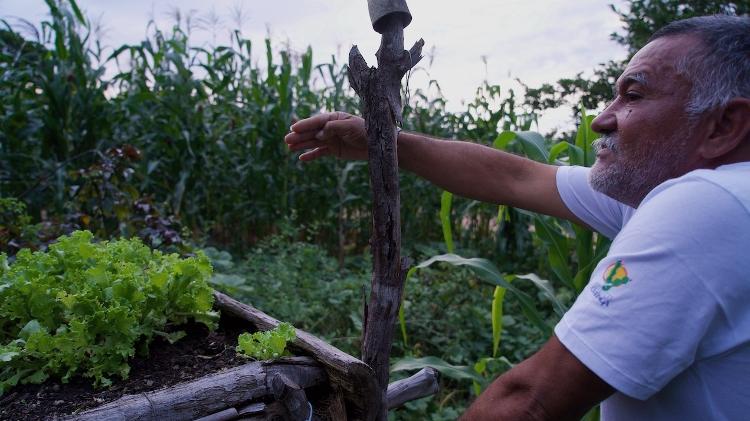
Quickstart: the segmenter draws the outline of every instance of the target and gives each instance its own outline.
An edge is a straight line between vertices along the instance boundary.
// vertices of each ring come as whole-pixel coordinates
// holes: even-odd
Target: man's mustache
[[[594,149],[596,153],[604,149],[609,149],[614,153],[618,152],[617,139],[617,135],[604,135],[596,140],[591,144]]]

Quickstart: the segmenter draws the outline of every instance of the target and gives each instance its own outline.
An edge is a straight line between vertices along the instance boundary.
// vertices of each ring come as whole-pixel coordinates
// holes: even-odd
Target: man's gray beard
[[[654,188],[663,182],[677,175],[679,159],[685,153],[686,145],[684,141],[686,133],[676,133],[671,139],[667,139],[662,143],[663,147],[644,150],[640,155],[627,158],[623,157],[620,152],[616,135],[605,135],[595,141],[592,145],[596,153],[605,148],[611,150],[613,161],[604,167],[597,159],[589,175],[589,182],[594,189],[632,207],[637,207],[646,195]]]

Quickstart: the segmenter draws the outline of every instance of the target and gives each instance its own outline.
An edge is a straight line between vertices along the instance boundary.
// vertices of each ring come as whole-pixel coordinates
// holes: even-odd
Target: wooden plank
[[[69,418],[70,420],[83,421],[106,420],[110,421],[127,420],[152,420],[167,421],[192,420],[272,394],[266,382],[267,376],[283,375],[304,389],[328,381],[326,371],[314,359],[307,357],[292,357],[271,361],[250,363],[167,388],[142,394],[125,396],[117,400]]]
[[[407,402],[434,394],[439,390],[438,379],[438,372],[434,369],[430,367],[426,367],[410,377],[392,383],[388,386],[387,393],[387,406],[389,410],[400,406]]]

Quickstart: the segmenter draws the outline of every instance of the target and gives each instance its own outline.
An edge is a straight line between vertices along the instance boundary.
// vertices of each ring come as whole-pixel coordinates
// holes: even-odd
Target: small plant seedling
[[[294,340],[296,336],[295,328],[290,323],[281,323],[274,330],[251,333],[243,333],[239,335],[236,350],[238,354],[244,357],[260,360],[265,360],[277,358],[288,354],[286,350],[287,343]]]

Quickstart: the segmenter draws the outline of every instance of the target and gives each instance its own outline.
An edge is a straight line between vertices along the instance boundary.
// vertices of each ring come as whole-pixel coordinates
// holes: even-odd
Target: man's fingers
[[[317,140],[308,140],[310,141],[301,142],[293,144],[289,144],[288,147],[289,151],[294,152],[294,151],[305,150],[320,147],[322,142]]]
[[[348,114],[341,112],[329,112],[325,113],[319,114],[297,122],[291,125],[290,129],[292,132],[301,133],[312,131],[316,131],[322,129],[328,121],[348,118]]]
[[[351,126],[353,120],[332,120],[327,122],[323,128],[323,132],[325,137],[339,133],[343,133],[346,128]]]
[[[331,155],[330,149],[326,146],[322,146],[309,151],[304,153],[299,156],[300,161],[311,161],[320,157],[325,156]]]
[[[290,148],[294,145],[312,140],[314,140],[316,135],[319,131],[311,131],[302,133],[292,132],[285,136],[284,140],[290,147]]]
[[[328,112],[316,115],[311,117],[297,122],[291,125],[290,130],[297,133],[303,133],[311,131],[316,131],[322,129],[328,121],[335,118],[335,113]]]
[[[351,125],[354,120],[333,120],[326,122],[322,129],[316,132],[305,132],[304,135],[312,135],[313,138],[321,142],[325,142],[338,139],[340,140],[347,132],[351,130]]]
[[[311,161],[324,156],[336,155],[341,158],[341,139],[347,132],[352,130],[351,124],[357,124],[356,121],[352,120],[350,115],[342,112],[334,112],[320,114],[298,122],[294,124],[290,127],[291,132],[285,136],[284,140],[290,151],[307,151],[298,156],[301,161]],[[329,142],[334,142],[337,147],[337,152],[335,155],[330,148]]]

